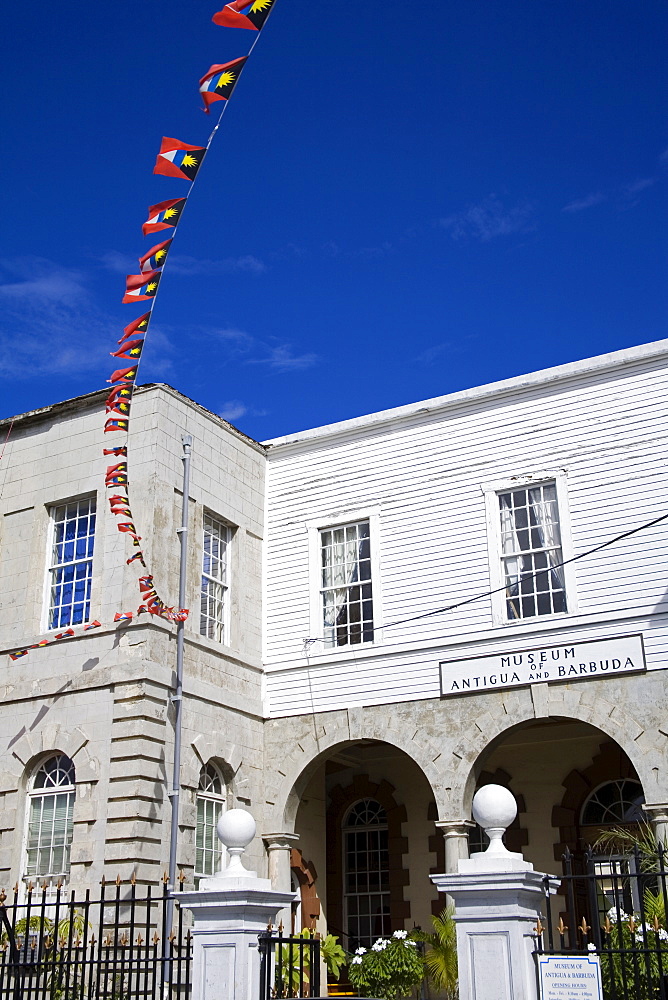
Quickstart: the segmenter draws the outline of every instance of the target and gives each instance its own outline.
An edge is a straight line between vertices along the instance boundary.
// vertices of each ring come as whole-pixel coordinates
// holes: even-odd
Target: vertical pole
[[[174,906],[173,892],[175,888],[180,790],[183,685],[184,621],[178,621],[177,626],[177,651],[175,688],[171,700],[174,707],[174,750],[172,788],[169,794],[171,805],[170,847],[168,877],[168,887],[169,893],[166,910],[165,925],[163,929],[163,984],[171,983],[170,942],[169,938],[172,929]],[[189,501],[190,462],[193,438],[189,435],[182,435],[183,455],[183,493],[181,526],[177,531],[180,537],[179,609],[184,608],[186,601]]]

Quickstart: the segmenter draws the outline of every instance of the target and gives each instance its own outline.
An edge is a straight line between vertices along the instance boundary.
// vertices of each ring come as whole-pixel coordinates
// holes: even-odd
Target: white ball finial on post
[[[484,855],[489,856],[507,856],[511,854],[503,844],[503,837],[507,829],[514,820],[518,812],[516,800],[510,791],[505,787],[494,784],[488,784],[479,789],[474,796],[472,806],[473,817],[489,837],[490,843]]]
[[[226,868],[217,873],[217,877],[244,876],[249,874],[241,862],[241,857],[256,834],[256,824],[252,814],[242,809],[230,809],[220,815],[217,825],[217,836],[226,849],[230,857],[230,861]]]

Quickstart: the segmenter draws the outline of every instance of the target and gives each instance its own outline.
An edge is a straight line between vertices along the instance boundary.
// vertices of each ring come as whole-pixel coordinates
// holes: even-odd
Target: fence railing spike
[[[121,877],[119,872],[116,877],[116,885],[119,886],[121,885]]]
[[[590,927],[587,923],[585,917],[583,916],[581,921],[580,928],[583,934],[587,935],[590,929]]]
[[[4,905],[5,901],[7,898],[4,888],[0,891],[0,905]]]

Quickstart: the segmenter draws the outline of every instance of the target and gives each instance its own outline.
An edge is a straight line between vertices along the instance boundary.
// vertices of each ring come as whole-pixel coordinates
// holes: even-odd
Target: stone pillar
[[[440,892],[446,892],[454,901],[459,969],[459,1000],[538,1000],[536,969],[534,956],[534,929],[541,914],[545,891],[543,874],[538,872],[518,854],[508,852],[502,841],[503,835],[518,811],[512,793],[500,786],[486,785],[474,796],[473,815],[491,839],[487,851],[474,853],[471,858],[458,860],[457,871],[431,877]],[[559,883],[555,878],[548,890],[555,893]]]
[[[275,889],[286,892],[292,890],[291,863],[290,865],[291,851],[299,840],[299,834],[287,833],[273,833],[263,834],[262,838],[268,853],[268,874],[272,885]]]
[[[642,808],[647,815],[652,826],[658,843],[661,843],[664,847],[668,847],[668,803],[645,803]]]
[[[228,867],[211,878],[202,879],[199,891],[177,893],[175,897],[181,906],[191,910],[193,917],[193,955],[192,1000],[257,1000],[260,988],[260,957],[258,949],[258,936],[276,917],[280,910],[293,901],[294,893],[274,890],[269,879],[259,878],[255,872],[247,871],[241,863],[240,856],[255,834],[255,824],[251,815],[240,809],[232,809],[222,814],[218,823],[218,836],[227,849],[231,859]]]
[[[468,831],[476,825],[470,820],[458,819],[460,820],[450,820],[438,821],[434,824],[442,830],[445,841],[445,869],[446,873],[458,871],[458,861],[468,859],[469,854]]]

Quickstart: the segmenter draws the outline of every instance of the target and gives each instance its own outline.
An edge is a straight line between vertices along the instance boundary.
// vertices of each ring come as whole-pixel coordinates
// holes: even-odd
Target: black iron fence
[[[576,955],[597,956],[600,964],[602,985],[606,1000],[668,1000],[668,897],[666,851],[660,846],[655,853],[645,853],[636,849],[629,855],[596,855],[591,849],[580,856],[564,855],[564,874],[559,891],[554,897],[549,894],[550,878],[545,879],[546,927],[539,922],[536,931],[536,953],[560,956]]]
[[[259,935],[260,967],[260,1000],[273,1000],[273,998],[320,998],[320,937],[284,936],[281,927],[277,930],[270,928]]]
[[[192,941],[179,907],[174,928],[165,928],[169,891],[165,880],[159,888],[118,880],[112,883],[102,882],[99,894],[88,891],[81,895],[56,887],[15,886],[11,902],[4,892],[0,893],[0,1000],[171,1000],[186,1000],[190,992]]]

